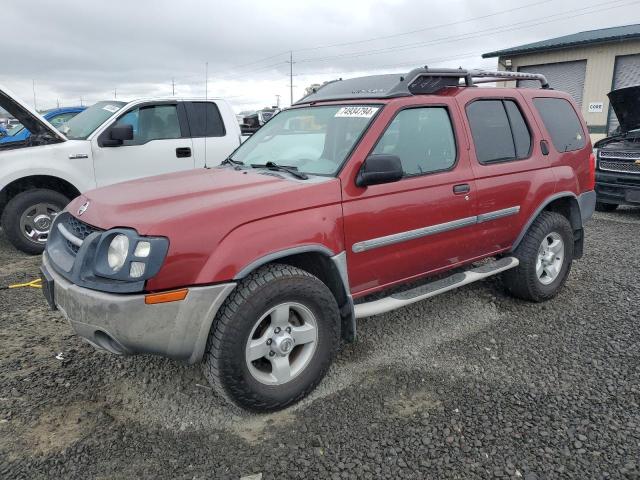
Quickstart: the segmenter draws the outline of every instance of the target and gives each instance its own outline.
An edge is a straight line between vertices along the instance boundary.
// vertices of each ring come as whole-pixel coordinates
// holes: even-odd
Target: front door
[[[379,120],[387,125],[372,151],[362,153],[396,155],[401,159],[405,177],[397,182],[360,188],[353,185],[353,179],[346,180],[343,199],[345,239],[347,253],[349,278],[353,294],[359,296],[429,273],[447,268],[470,259],[470,241],[463,232],[475,223],[475,185],[469,162],[466,138],[453,125],[458,123],[459,113],[451,99],[442,98],[442,104],[430,106],[407,105],[395,111],[384,110]]]
[[[121,115],[112,125],[132,125],[134,134],[132,140],[127,140],[118,146],[108,146],[104,139],[108,138],[110,127],[92,141],[92,147],[97,186],[102,186],[133,179],[194,168],[194,162],[192,141],[190,137],[182,104],[174,102],[146,104],[134,107]]]

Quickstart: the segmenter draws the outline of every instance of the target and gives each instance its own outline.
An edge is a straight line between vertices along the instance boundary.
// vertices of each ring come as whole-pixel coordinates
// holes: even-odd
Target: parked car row
[[[226,158],[240,143],[241,132],[230,105],[222,99],[203,100],[197,99],[147,99],[128,102],[102,101],[84,110],[41,116],[4,89],[0,89],[0,106],[18,119],[24,128],[13,137],[0,139],[0,200],[1,222],[4,233],[13,245],[27,253],[41,253],[48,238],[53,219],[75,197],[88,190],[114,183],[153,175],[216,165]],[[59,130],[54,125],[64,118]]]

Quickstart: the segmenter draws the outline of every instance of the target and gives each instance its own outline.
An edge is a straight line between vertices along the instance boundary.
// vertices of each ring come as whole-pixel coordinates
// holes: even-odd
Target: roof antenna
[[[204,167],[205,169],[209,168],[207,164],[207,149],[208,117],[208,61],[205,64],[205,102],[204,106],[205,110],[205,117],[204,140]]]

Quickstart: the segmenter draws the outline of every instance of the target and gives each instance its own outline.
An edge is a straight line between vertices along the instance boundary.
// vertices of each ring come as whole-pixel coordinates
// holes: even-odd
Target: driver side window
[[[426,174],[447,170],[452,168],[456,160],[456,145],[452,125],[446,108],[442,107],[408,108],[399,112],[389,126],[374,149],[373,154],[391,154],[399,157],[406,176]]]
[[[134,136],[133,140],[125,141],[122,145],[140,145],[155,140],[174,139],[181,138],[181,132],[177,109],[177,105],[156,105],[154,106],[145,106],[129,111],[116,122],[115,125],[123,125],[128,124],[132,125]]]

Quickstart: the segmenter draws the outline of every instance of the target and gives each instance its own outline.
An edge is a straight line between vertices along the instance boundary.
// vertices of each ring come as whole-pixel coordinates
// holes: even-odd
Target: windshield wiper
[[[299,172],[297,167],[293,166],[278,165],[274,162],[270,161],[265,164],[251,164],[251,167],[256,168],[265,168],[270,170],[279,171],[283,171],[288,173],[296,178],[305,180],[309,178],[305,173]]]
[[[241,161],[239,161],[234,159],[230,156],[228,157],[219,164],[222,165],[227,165],[238,166],[242,166],[245,164]]]

